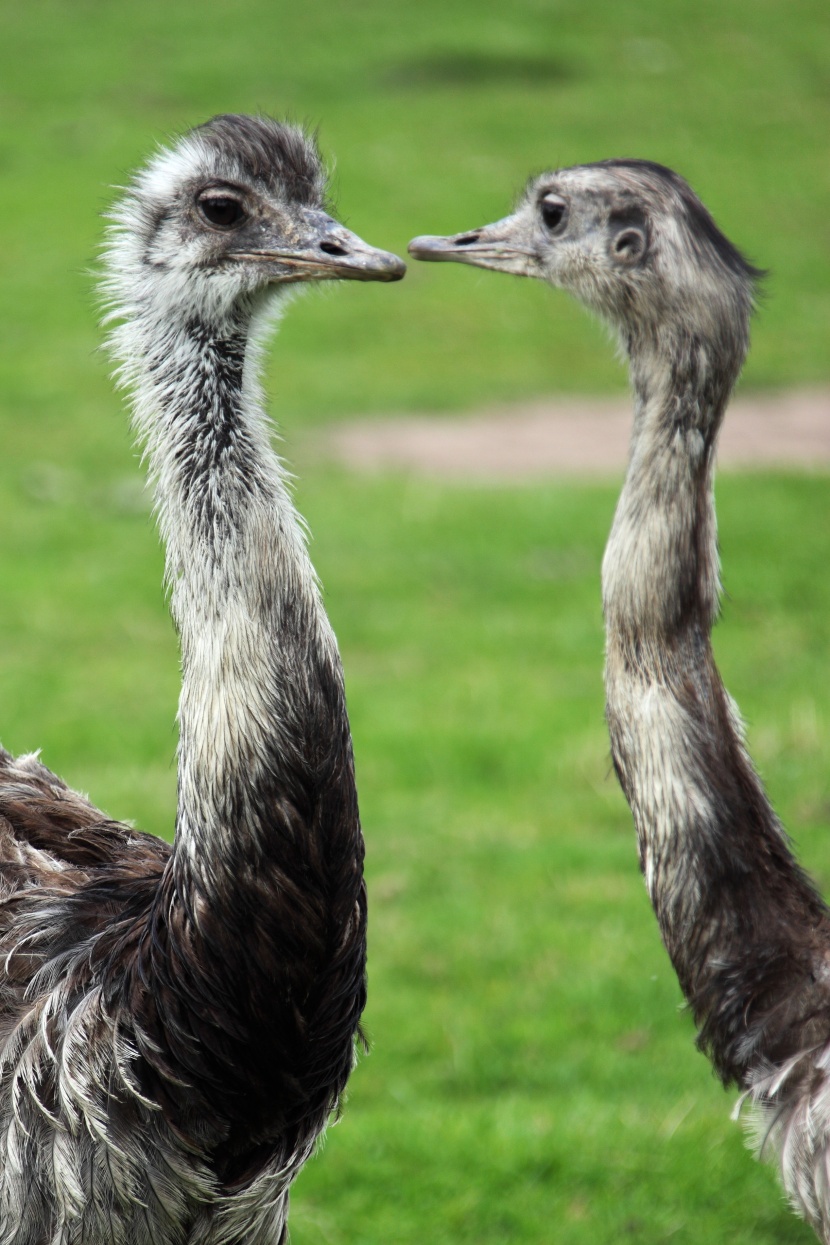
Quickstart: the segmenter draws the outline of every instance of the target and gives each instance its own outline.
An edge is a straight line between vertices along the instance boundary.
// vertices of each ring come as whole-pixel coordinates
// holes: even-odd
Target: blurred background
[[[269,354],[268,384],[287,459],[302,468],[297,490],[345,664],[367,843],[371,914],[369,1031],[373,1047],[354,1075],[345,1116],[297,1184],[291,1218],[294,1245],[524,1242],[767,1245],[813,1239],[784,1207],[771,1173],[748,1157],[731,1106],[699,1054],[640,882],[629,813],[611,775],[603,715],[599,565],[619,479],[562,480],[485,486],[406,474],[350,474],[302,448],[348,417],[472,411],[484,403],[625,392],[625,375],[603,330],[554,290],[454,267],[412,266],[403,284],[317,290],[293,305]],[[177,649],[160,590],[161,559],[137,460],[101,354],[91,274],[111,189],[163,139],[220,111],[262,111],[318,125],[342,219],[373,244],[403,253],[412,234],[457,232],[503,215],[532,171],[611,156],[642,156],[678,167],[702,196],[727,234],[770,273],[743,392],[830,382],[830,33],[826,0],[511,0],[419,0],[419,4],[272,0],[145,0],[140,4],[1,0],[0,18],[0,738],[14,752],[42,747],[45,761],[114,815],[166,836],[174,823]],[[722,474],[717,487],[727,600],[715,643],[726,680],[749,719],[751,748],[804,861],[830,887],[829,482],[821,467],[805,473]]]

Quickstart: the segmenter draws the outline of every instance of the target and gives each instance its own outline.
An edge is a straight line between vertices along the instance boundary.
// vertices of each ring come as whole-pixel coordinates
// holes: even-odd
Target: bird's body
[[[738,1084],[753,1102],[759,1143],[768,1157],[776,1153],[787,1194],[824,1242],[830,1242],[830,912],[799,866],[746,751],[741,720],[718,675],[710,643],[721,592],[712,483],[717,432],[746,353],[757,273],[734,248],[684,181],[668,169],[645,161],[613,160],[549,173],[534,180],[513,216],[465,235],[416,239],[409,249],[419,258],[451,259],[545,279],[569,291],[613,326],[629,359],[635,410],[629,466],[603,563],[607,715],[614,765],[634,816],[645,880],[662,936],[699,1029],[698,1041],[725,1083]]]
[[[340,659],[257,389],[257,349],[282,284],[340,276],[393,280],[404,271],[396,258],[373,250],[333,221],[323,208],[323,175],[315,147],[299,130],[260,118],[225,117],[192,132],[141,172],[116,211],[108,247],[106,289],[116,326],[110,338],[154,484],[171,604],[182,652],[176,831],[173,847],[109,820],[32,758],[0,757],[0,1245],[235,1245],[277,1245],[285,1230],[289,1187],[337,1104],[351,1069],[365,991],[365,905],[363,853]]]

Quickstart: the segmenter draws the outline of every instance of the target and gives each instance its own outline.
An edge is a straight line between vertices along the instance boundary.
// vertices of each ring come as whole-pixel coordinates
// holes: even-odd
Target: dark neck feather
[[[197,419],[188,418],[186,412],[171,412],[171,422],[180,419],[176,448],[182,500],[191,511],[193,524],[208,551],[214,556],[240,519],[241,500],[238,496],[240,486],[256,473],[256,456],[245,426],[243,389],[248,327],[246,321],[231,323],[220,334],[212,333],[207,325],[195,320],[187,324],[183,335],[192,345],[195,357],[193,389],[189,405],[200,413]]]
[[[671,343],[633,343],[631,367],[636,409],[630,463],[602,568],[607,629],[607,714],[615,767],[636,821],[643,869],[665,943],[700,1028],[699,1039],[724,1079],[742,1080],[765,1060],[778,1062],[809,1043],[828,1019],[824,969],[828,932],[827,910],[795,860],[744,747],[741,723],[713,662],[710,639],[718,604],[718,564],[712,478],[716,434],[744,353],[723,354],[703,341],[677,333]]]

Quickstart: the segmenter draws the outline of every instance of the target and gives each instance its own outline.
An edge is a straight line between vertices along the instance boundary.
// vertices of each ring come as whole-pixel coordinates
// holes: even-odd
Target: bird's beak
[[[474,230],[450,236],[422,236],[414,238],[409,244],[408,253],[418,260],[436,262],[455,262],[518,275],[533,275],[531,265],[536,256],[530,248],[521,244],[517,236],[520,232],[516,216],[511,216]]]
[[[322,213],[309,213],[299,237],[287,244],[284,238],[275,246],[253,247],[231,253],[233,259],[274,264],[275,271],[271,279],[278,283],[340,279],[387,282],[400,280],[406,272],[406,263],[396,255],[370,246],[354,233]]]

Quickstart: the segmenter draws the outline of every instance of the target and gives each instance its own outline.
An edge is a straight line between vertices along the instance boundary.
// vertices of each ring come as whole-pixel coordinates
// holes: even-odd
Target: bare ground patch
[[[531,480],[554,476],[618,475],[625,467],[631,423],[631,407],[628,399],[555,399],[483,409],[475,413],[455,416],[405,415],[387,418],[363,419],[333,427],[310,438],[305,446],[315,459],[327,459],[361,472],[402,471],[449,479],[487,482]],[[730,405],[719,443],[719,465],[735,469],[783,468],[830,470],[830,387],[740,396]]]

